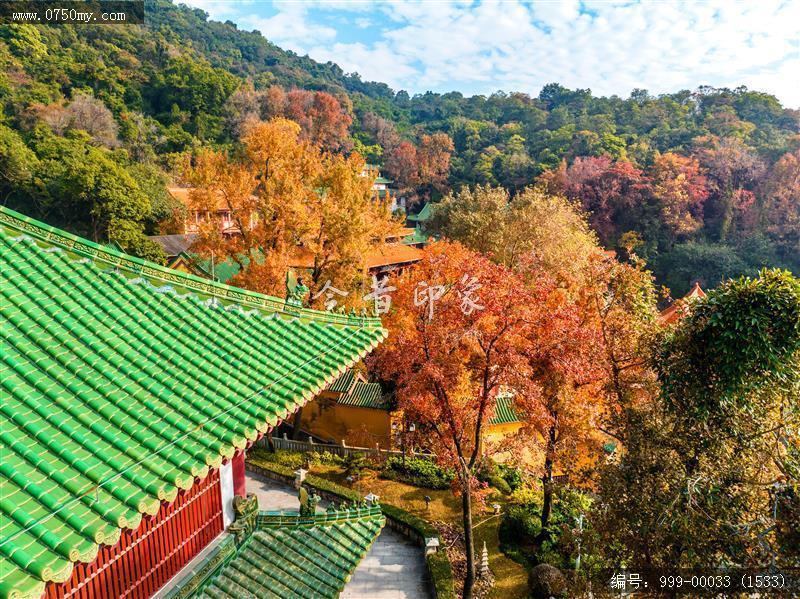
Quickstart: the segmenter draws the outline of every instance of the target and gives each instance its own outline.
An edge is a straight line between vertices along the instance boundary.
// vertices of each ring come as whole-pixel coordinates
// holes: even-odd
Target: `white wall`
[[[233,501],[234,495],[234,490],[232,470],[232,463],[230,460],[220,467],[220,488],[223,516],[223,525],[226,530],[233,521],[234,517]]]

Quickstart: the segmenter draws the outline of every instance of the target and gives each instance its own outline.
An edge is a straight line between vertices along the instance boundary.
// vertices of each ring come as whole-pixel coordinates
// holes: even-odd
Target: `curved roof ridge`
[[[284,299],[236,287],[175,270],[125,253],[116,249],[89,240],[47,224],[0,205],[0,223],[20,231],[42,241],[61,247],[75,254],[107,263],[111,266],[135,274],[158,280],[170,285],[174,285],[242,305],[242,304],[297,318],[347,326],[382,326],[379,317],[347,315],[291,306],[287,306]]]

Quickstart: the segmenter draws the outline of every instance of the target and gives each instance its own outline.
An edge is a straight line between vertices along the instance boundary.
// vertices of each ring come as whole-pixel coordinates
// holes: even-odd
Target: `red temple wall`
[[[178,496],[172,504],[163,504],[158,514],[150,519],[146,517],[135,531],[123,530],[119,543],[113,546],[102,546],[95,561],[88,564],[75,564],[71,579],[63,584],[48,584],[45,595],[46,599],[129,599],[145,599],[150,597],[223,530],[223,520],[218,470],[212,470],[206,478]]]
[[[237,496],[246,497],[246,476],[245,453],[244,451],[238,451],[232,460],[232,469],[233,487],[234,495]]]

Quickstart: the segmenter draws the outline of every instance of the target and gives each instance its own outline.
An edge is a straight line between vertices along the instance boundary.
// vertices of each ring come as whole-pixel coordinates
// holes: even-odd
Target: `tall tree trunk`
[[[548,539],[550,535],[548,528],[552,511],[553,495],[553,468],[557,427],[557,415],[548,432],[548,441],[544,467],[544,472],[542,477],[543,489],[543,502],[540,523],[541,521],[541,530],[537,539],[540,543]]]
[[[292,440],[298,440],[300,436],[300,429],[303,409],[302,406],[295,412],[293,420]]]
[[[466,573],[462,595],[463,599],[471,599],[473,595],[473,589],[475,578],[475,570],[474,555],[475,557],[471,505],[470,473],[466,463],[462,463],[462,510],[464,534],[464,541],[466,557]]]

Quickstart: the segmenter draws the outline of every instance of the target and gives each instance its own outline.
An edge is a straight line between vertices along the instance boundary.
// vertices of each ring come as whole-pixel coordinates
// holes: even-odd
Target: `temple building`
[[[393,181],[382,176],[379,166],[372,164],[366,164],[361,174],[362,177],[370,177],[373,181],[371,189],[375,200],[389,200],[390,208],[393,213],[406,209],[406,203],[405,198],[399,195],[396,189],[392,187]]]
[[[222,234],[228,236],[241,234],[241,228],[234,218],[230,208],[224,198],[220,195],[216,197],[213,215],[206,211],[202,211],[191,208],[190,196],[192,188],[185,187],[171,186],[166,189],[173,198],[177,200],[187,208],[187,217],[184,223],[183,235],[193,235],[197,233],[204,222],[214,219],[219,222]],[[253,213],[248,222],[244,226],[251,229],[256,221],[256,217]]]
[[[350,446],[371,448],[377,445],[384,449],[393,449],[394,441],[392,433],[393,427],[400,419],[393,409],[393,403],[382,391],[380,384],[368,381],[360,372],[348,369],[302,409],[300,427],[303,432],[325,441],[335,443],[345,443]]]
[[[0,598],[147,598],[173,579],[171,597],[335,597],[384,522],[376,505],[294,513],[260,513],[253,497],[245,498],[245,455],[250,446],[327,387],[387,336],[378,319],[319,312],[289,305],[283,300],[239,289],[153,264],[80,238],[0,207],[2,342],[0,348],[3,387],[0,471]],[[176,574],[185,584],[174,586]]]
[[[369,382],[361,372],[349,369],[304,407],[300,413],[300,428],[303,433],[302,441],[309,435],[325,442],[365,448],[400,449],[399,433],[403,426],[403,415],[394,401],[383,392],[379,382]],[[521,429],[522,423],[515,409],[511,395],[502,395],[497,398],[495,413],[489,420],[483,438],[488,441],[498,441],[507,436],[515,434]]]
[[[681,298],[672,302],[669,306],[660,312],[658,316],[658,322],[662,325],[670,325],[679,321],[686,313],[687,308],[691,301],[698,299],[705,298],[706,294],[700,286],[699,282],[695,282],[689,292]]]
[[[191,209],[190,196],[192,188],[172,186],[168,188],[169,193],[187,208],[187,216],[182,233],[151,236],[150,239],[159,245],[167,255],[167,267],[225,283],[238,273],[239,265],[230,260],[212,264],[210,260],[199,259],[192,251],[200,226],[210,218],[210,214]],[[382,276],[401,271],[422,259],[421,249],[427,242],[427,238],[419,228],[403,227],[396,233],[386,238],[385,242],[371,250],[366,257],[366,266],[369,275]],[[224,200],[220,197],[215,218],[219,222],[223,235],[230,236],[239,235],[241,231]],[[380,177],[376,167],[369,165],[362,175],[377,177],[372,190],[382,199],[392,192],[386,187],[391,182]],[[299,247],[288,266],[300,270],[311,270],[314,265],[314,257]],[[247,226],[252,227],[256,220],[254,215]],[[389,195],[394,203],[396,197]]]
[[[195,239],[195,235],[163,235],[149,237],[160,245],[167,255],[167,264],[169,268],[226,283],[239,272],[240,267],[235,261],[229,260],[213,263],[209,260],[200,258],[191,252],[191,247]],[[399,273],[422,259],[423,253],[420,248],[421,242],[408,243],[404,240],[411,234],[407,229],[402,229],[396,236],[388,239],[386,243],[373,249],[366,256],[367,273],[371,275],[383,276],[393,273]],[[289,263],[290,267],[300,271],[310,271],[314,265],[314,258],[311,253],[298,250]]]

